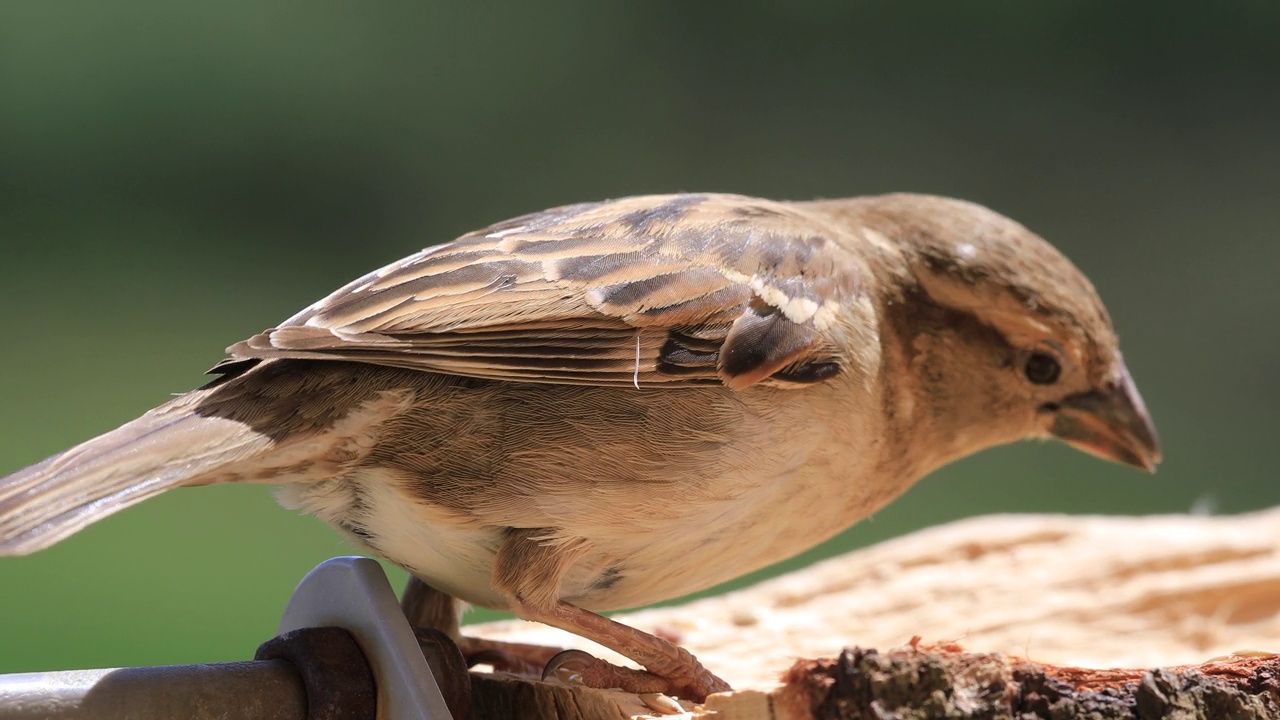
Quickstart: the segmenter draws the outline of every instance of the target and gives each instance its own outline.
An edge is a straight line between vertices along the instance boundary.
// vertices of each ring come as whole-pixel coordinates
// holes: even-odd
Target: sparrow
[[[674,194],[576,204],[518,217],[426,249],[365,275],[271,329],[232,346],[207,385],[172,400],[121,427],[0,480],[0,555],[19,555],[45,548],[98,520],[172,488],[227,483],[276,483],[281,504],[316,515],[364,551],[388,559],[442,594],[575,632],[636,661],[672,693],[696,701],[729,687],[675,644],[596,614],[676,598],[783,560],[830,537],[886,505],[930,471],[978,450],[1026,438],[1055,438],[1096,456],[1152,471],[1161,457],[1155,429],[1126,367],[1109,317],[1091,282],[1062,254],[1020,224],[978,204],[915,193],[790,203],[726,194]]]

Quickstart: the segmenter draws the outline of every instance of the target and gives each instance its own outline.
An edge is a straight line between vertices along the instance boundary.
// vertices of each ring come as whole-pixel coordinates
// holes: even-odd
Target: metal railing
[[[455,645],[442,633],[412,630],[379,564],[366,558],[342,557],[321,563],[302,580],[285,609],[277,637],[260,646],[253,661],[193,665],[65,671],[0,675],[0,720],[207,720],[232,718],[240,720],[461,720],[469,713],[470,693],[465,664]],[[449,690],[447,703],[441,687]]]

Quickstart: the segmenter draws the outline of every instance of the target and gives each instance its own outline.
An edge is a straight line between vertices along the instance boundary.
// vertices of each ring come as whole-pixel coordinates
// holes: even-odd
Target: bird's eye
[[[1049,385],[1058,381],[1061,371],[1061,365],[1054,356],[1043,352],[1032,352],[1026,359],[1023,370],[1026,377],[1031,383],[1041,385]]]

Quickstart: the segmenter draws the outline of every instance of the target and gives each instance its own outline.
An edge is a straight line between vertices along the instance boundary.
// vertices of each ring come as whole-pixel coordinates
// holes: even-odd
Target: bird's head
[[[897,194],[857,200],[833,213],[871,245],[878,247],[872,269],[893,288],[882,301],[883,333],[888,333],[886,351],[896,354],[911,371],[886,398],[886,410],[907,428],[925,427],[933,466],[988,446],[1029,437],[1053,437],[1099,457],[1153,471],[1161,456],[1155,429],[1121,355],[1112,323],[1092,284],[1064,255],[1022,225],[977,204],[933,196]]]

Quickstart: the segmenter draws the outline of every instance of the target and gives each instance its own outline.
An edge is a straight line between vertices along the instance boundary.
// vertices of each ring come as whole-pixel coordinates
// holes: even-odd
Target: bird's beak
[[[1063,401],[1051,429],[1052,434],[1076,448],[1105,459],[1137,467],[1152,473],[1162,458],[1155,428],[1138,391],[1125,367],[1121,365],[1118,379],[1108,384],[1107,389],[1080,393],[1070,396]]]

